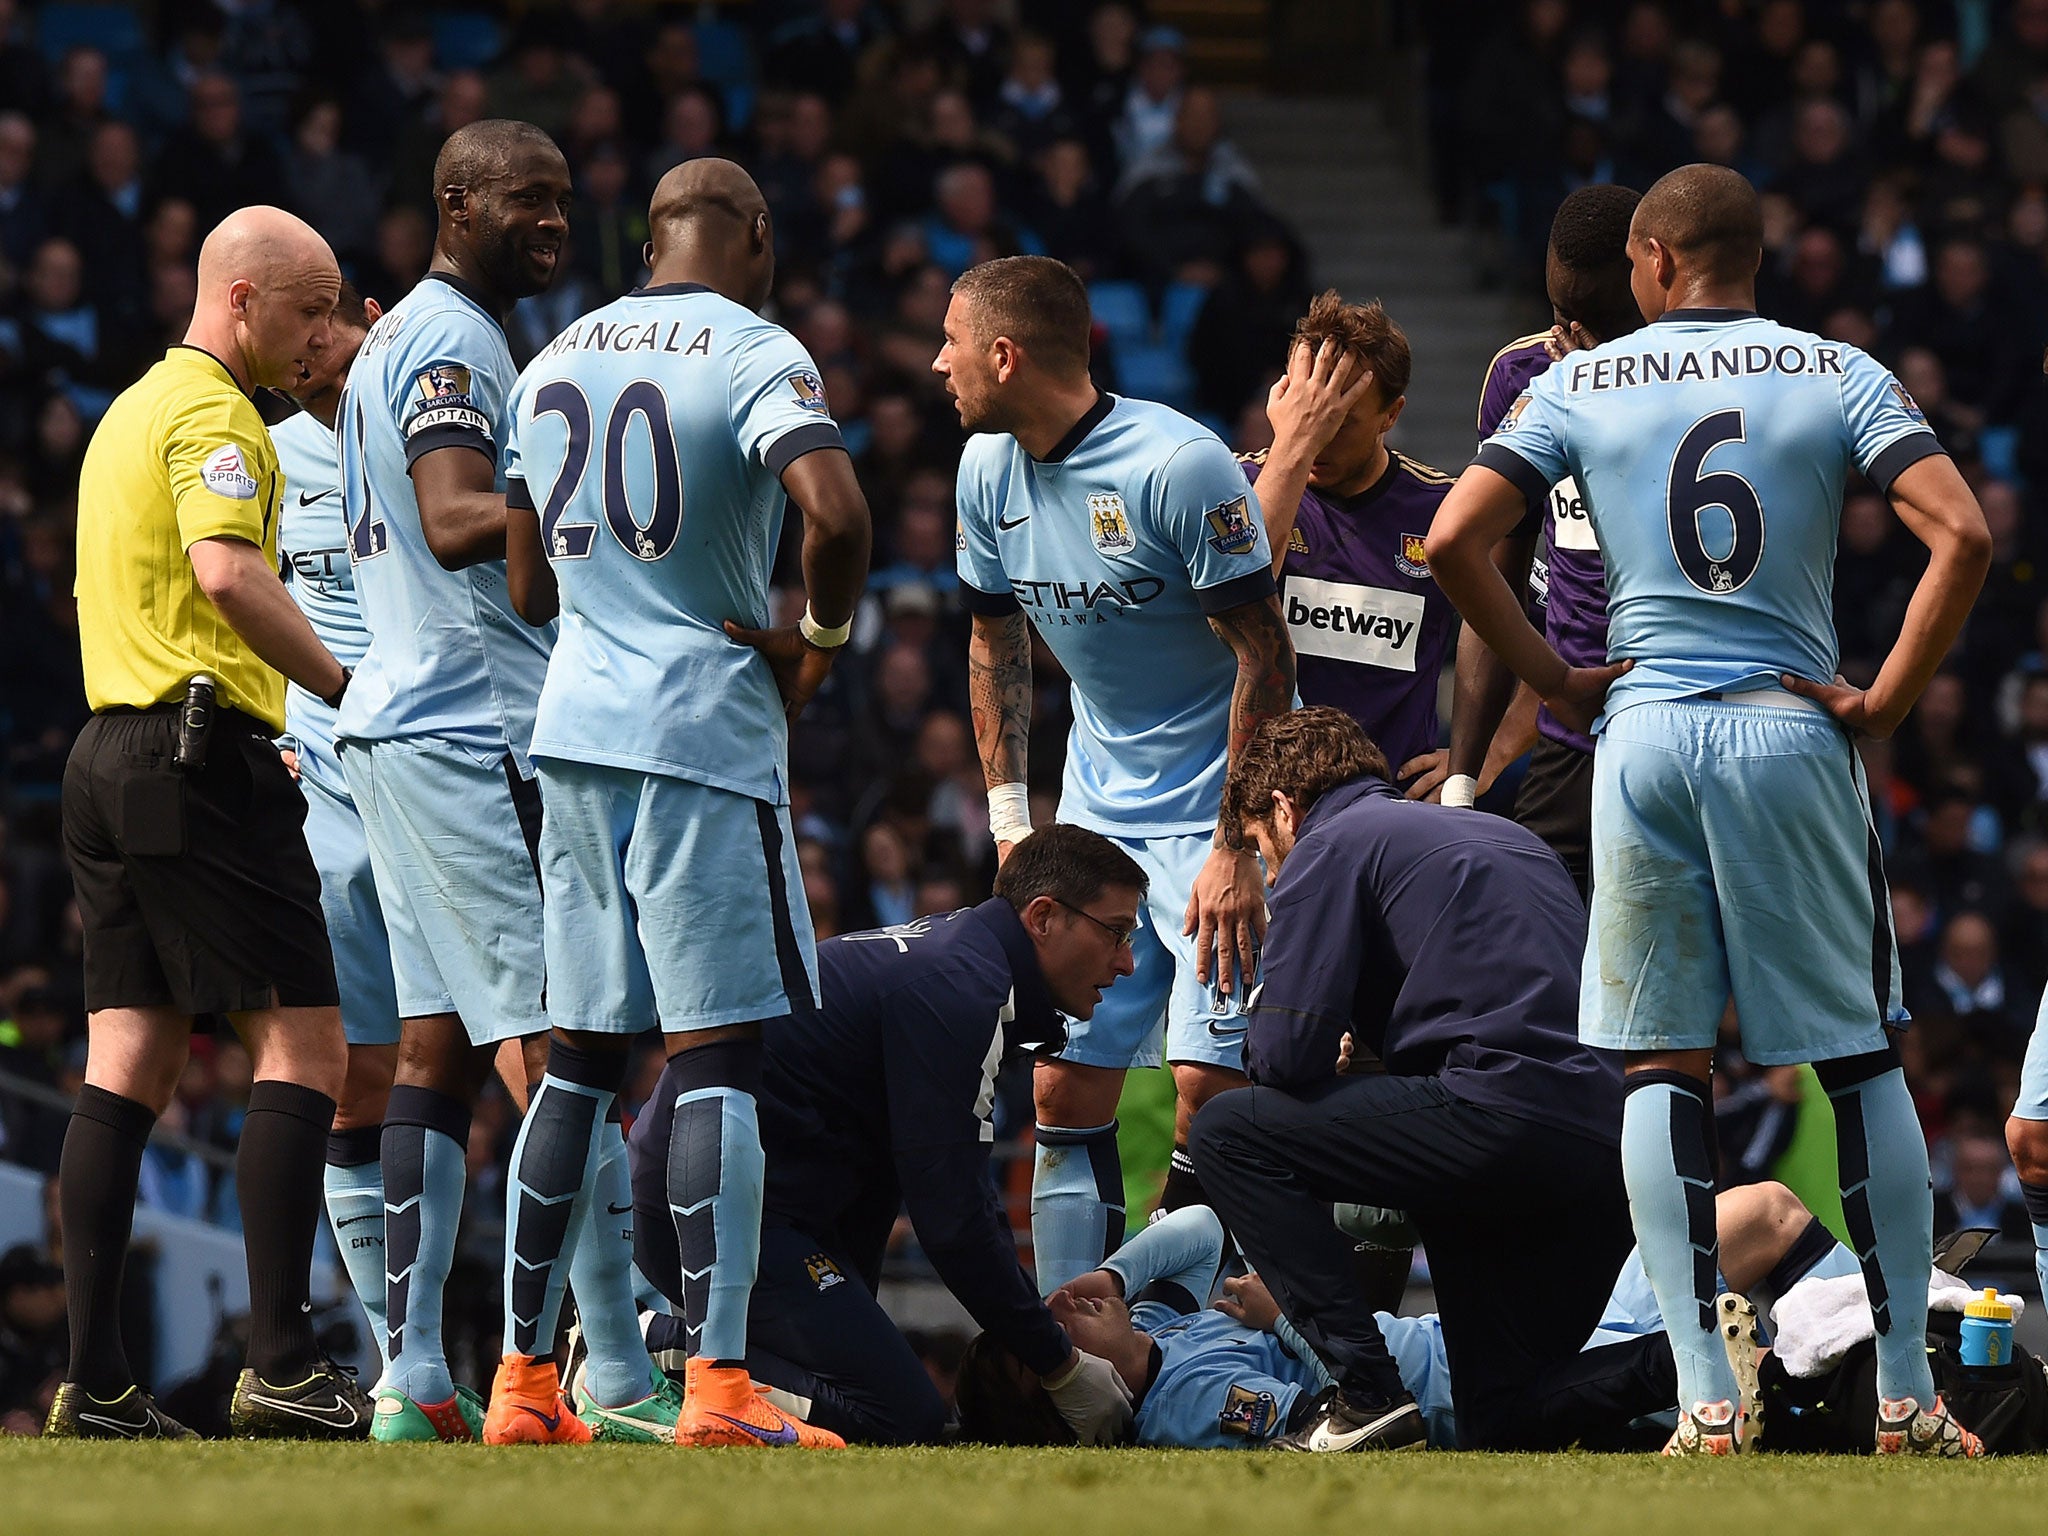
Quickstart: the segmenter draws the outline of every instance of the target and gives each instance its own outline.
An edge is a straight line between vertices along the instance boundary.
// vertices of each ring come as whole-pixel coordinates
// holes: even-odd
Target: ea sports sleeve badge
[[[249,471],[243,450],[238,446],[228,442],[213,450],[201,464],[200,481],[213,494],[231,500],[254,500],[257,494],[258,482]]]

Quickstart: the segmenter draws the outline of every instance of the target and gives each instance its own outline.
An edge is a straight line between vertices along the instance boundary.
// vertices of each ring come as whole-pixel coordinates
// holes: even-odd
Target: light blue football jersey
[[[510,607],[502,559],[448,572],[437,562],[422,533],[409,464],[433,449],[462,445],[490,456],[503,489],[502,442],[508,399],[516,374],[501,325],[466,285],[446,274],[432,273],[372,327],[352,367],[337,426],[348,546],[360,609],[372,641],[343,702],[336,733],[344,740],[378,741],[433,737],[493,759],[509,750],[524,763],[554,627],[528,627]]]
[[[1158,1372],[1136,1409],[1135,1430],[1140,1444],[1187,1448],[1256,1448],[1279,1436],[1298,1400],[1329,1385],[1331,1378],[1284,1318],[1278,1332],[1261,1332],[1207,1307],[1223,1261],[1223,1233],[1212,1212],[1204,1207],[1186,1207],[1157,1219],[1123,1245],[1104,1265],[1119,1275],[1132,1304],[1132,1324],[1152,1337],[1161,1350]],[[1455,1412],[1440,1323],[1435,1316],[1400,1318],[1382,1312],[1375,1315],[1403,1380],[1423,1411],[1432,1448],[1456,1448]]]
[[[697,283],[638,290],[577,321],[535,358],[518,380],[509,414],[507,470],[510,497],[540,510],[543,542],[561,594],[560,632],[540,698],[533,754],[686,778],[774,804],[788,803],[785,710],[766,660],[723,634],[724,620],[759,628],[771,623],[768,583],[786,501],[779,475],[793,460],[816,449],[843,447],[812,358],[788,331]]]
[[[1831,608],[1843,482],[1855,470],[1883,489],[1907,466],[1941,449],[1918,406],[1884,368],[1854,346],[1793,330],[1744,310],[1676,310],[1631,335],[1568,358],[1538,375],[1476,459],[1535,495],[1574,475],[1606,563],[1610,605],[1609,660],[1636,662],[1607,695],[1608,714],[1640,702],[1775,686],[1781,673],[1831,682],[1839,655]]]
[[[334,431],[303,410],[270,430],[285,478],[278,542],[280,562],[289,592],[307,617],[319,639],[343,666],[358,667],[370,643],[356,599],[353,569],[349,560]],[[286,700],[286,732],[296,744],[301,773],[344,798],[349,792],[333,747],[336,710],[295,683],[289,683]]]
[[[1073,681],[1073,714],[1059,819],[1112,835],[1143,838],[1204,833],[1215,828],[1227,762],[1230,705],[1237,671],[1233,651],[1208,627],[1207,616],[1269,597],[1276,590],[1260,507],[1229,449],[1206,428],[1163,405],[1105,394],[1045,460],[1034,459],[1008,434],[980,434],[969,440],[958,470],[956,559],[968,608],[996,616],[1022,609]]]

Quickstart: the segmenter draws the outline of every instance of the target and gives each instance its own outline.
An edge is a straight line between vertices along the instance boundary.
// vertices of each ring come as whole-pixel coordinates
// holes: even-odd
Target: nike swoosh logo
[[[624,1205],[612,1205],[608,1203],[607,1208],[608,1214],[615,1215],[632,1213],[633,1207],[630,1203]]]
[[[1007,520],[999,514],[997,526],[999,531],[1007,531],[1021,525],[1030,520],[1030,513],[1013,520]]]
[[[77,1417],[79,1422],[103,1427],[114,1431],[124,1437],[134,1439],[142,1437],[143,1431],[147,1426],[87,1413],[79,1413]]]
[[[530,1414],[546,1427],[550,1433],[558,1432],[561,1415],[559,1408],[552,1414],[547,1414],[529,1405],[518,1405],[521,1410]]]
[[[1248,1022],[1240,1022],[1233,1026],[1220,1027],[1218,1021],[1212,1020],[1207,1023],[1207,1028],[1212,1037],[1223,1039],[1235,1038],[1243,1035],[1247,1032]]]
[[[329,490],[309,497],[303,490],[299,493],[298,504],[303,508],[329,498],[336,494],[333,490]]]
[[[289,1403],[251,1393],[248,1398],[249,1402],[339,1428],[352,1427],[360,1422],[360,1415],[352,1405],[338,1398],[325,1407],[317,1409],[300,1404]]]
[[[366,1220],[377,1219],[383,1219],[382,1212],[371,1215],[362,1215],[337,1221],[335,1225],[337,1229]]]
[[[751,1435],[764,1444],[771,1445],[792,1445],[798,1443],[799,1436],[794,1426],[787,1423],[770,1432],[746,1421],[711,1410],[711,1417],[719,1419]]]

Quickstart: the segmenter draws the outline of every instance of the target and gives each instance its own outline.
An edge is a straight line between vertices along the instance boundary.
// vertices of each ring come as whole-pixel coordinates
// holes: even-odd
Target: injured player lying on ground
[[[1094,1271],[1055,1292],[1048,1302],[1079,1348],[1111,1361],[1135,1398],[1134,1440],[1143,1445],[1189,1448],[1286,1448],[1291,1431],[1312,1419],[1332,1380],[1253,1274],[1217,1282],[1224,1262],[1222,1227],[1210,1211],[1196,1206],[1158,1219]],[[1867,1451],[1875,1399],[1868,1322],[1859,1338],[1842,1324],[1841,1294],[1862,1286],[1856,1263],[1788,1188],[1768,1182],[1723,1192],[1716,1203],[1724,1275],[1716,1313],[1760,1448]],[[1639,1256],[1632,1253],[1615,1282],[1605,1314],[1572,1366],[1545,1384],[1537,1441],[1555,1449],[1650,1451],[1663,1443],[1676,1416],[1677,1387],[1671,1353]],[[963,1437],[1003,1445],[1072,1443],[1062,1420],[1027,1368],[985,1334],[971,1344],[959,1371],[958,1396]],[[1423,1409],[1430,1449],[1457,1449],[1451,1377],[1436,1316],[1378,1317],[1405,1383]],[[2016,1450],[2048,1414],[2048,1380],[2038,1362],[2023,1354],[2009,1375],[1977,1382],[1978,1408],[2012,1417]],[[1970,1288],[1937,1269],[1930,1290],[1937,1339],[1946,1315],[1951,1338]],[[1781,1329],[1802,1328],[1767,1344],[1760,1311],[1776,1308]]]

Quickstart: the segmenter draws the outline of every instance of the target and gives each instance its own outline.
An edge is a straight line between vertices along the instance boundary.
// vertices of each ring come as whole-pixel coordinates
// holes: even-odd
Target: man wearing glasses
[[[1019,1264],[1009,1221],[990,1172],[996,1073],[1010,1051],[1052,1055],[1065,1044],[1061,1015],[1087,1020],[1111,985],[1134,971],[1131,941],[1148,882],[1138,863],[1107,837],[1072,825],[1050,825],[1020,840],[1000,870],[993,898],[973,908],[832,939],[817,947],[821,1005],[767,1026],[759,1113],[766,1168],[760,1259],[748,1315],[747,1368],[785,1411],[854,1442],[907,1443],[938,1439],[946,1411],[919,1358],[876,1301],[883,1254],[899,1208],[908,1212],[920,1245],[943,1281],[978,1323],[1042,1376],[1054,1403],[1083,1444],[1122,1439],[1131,1422],[1130,1395],[1107,1362],[1078,1352]],[[681,1266],[666,1201],[670,1109],[657,1097],[633,1127],[636,1253],[643,1273],[673,1301],[681,1295]],[[681,1318],[654,1318],[647,1339],[658,1363],[682,1368]]]

